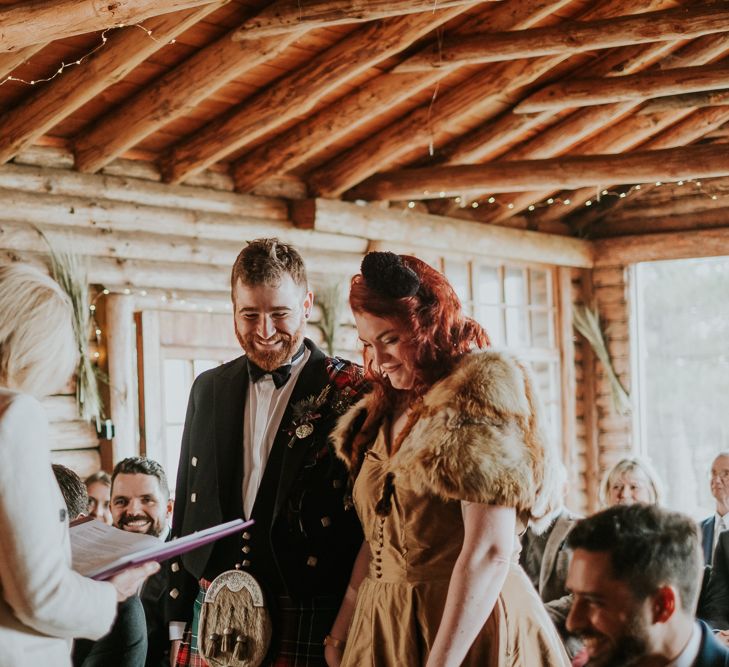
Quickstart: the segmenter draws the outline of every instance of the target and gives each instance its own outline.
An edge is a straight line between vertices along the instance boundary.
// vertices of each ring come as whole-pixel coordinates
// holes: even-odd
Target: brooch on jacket
[[[307,438],[314,433],[316,423],[324,417],[331,415],[339,416],[345,413],[362,391],[364,383],[362,370],[359,366],[345,362],[336,358],[332,358],[328,360],[327,369],[330,379],[318,395],[312,395],[293,404],[292,409],[292,421],[286,433],[292,438],[288,446],[292,448],[297,439],[302,440]]]

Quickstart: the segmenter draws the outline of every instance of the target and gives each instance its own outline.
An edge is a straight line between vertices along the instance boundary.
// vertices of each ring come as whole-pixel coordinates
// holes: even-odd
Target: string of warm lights
[[[585,201],[582,205],[589,207],[600,202],[605,197],[611,196],[623,199],[647,186],[658,187],[669,185],[681,186],[690,184],[696,187],[698,193],[703,195],[715,201],[720,197],[714,192],[707,190],[700,180],[690,179],[686,179],[673,182],[659,181],[652,183],[636,184],[621,190],[611,190],[597,188],[595,196]],[[461,208],[470,207],[476,209],[482,206],[498,206],[512,210],[515,209],[515,203],[491,196],[483,200],[468,200],[464,197],[458,196],[452,199]],[[530,204],[524,211],[531,212],[543,208],[556,205],[572,205],[572,200],[568,197],[550,197],[542,201]],[[409,201],[407,205],[409,209],[413,209],[417,206],[415,201]],[[438,198],[443,199],[447,198],[445,192],[438,192]],[[426,189],[424,195],[430,194]],[[729,193],[720,195],[729,196]]]
[[[119,24],[105,29],[100,36],[100,42],[90,51],[84,55],[74,60],[68,62],[62,61],[57,70],[51,75],[47,77],[29,80],[11,75],[6,76],[3,80],[0,80],[0,87],[8,82],[16,82],[34,86],[38,84],[51,81],[63,73],[66,68],[80,65],[106,45],[109,39],[106,35],[109,31],[126,27],[126,24]],[[154,35],[152,30],[147,28],[140,24],[133,24],[128,27],[135,27],[140,29],[148,35],[154,42],[161,42]],[[173,44],[177,41],[173,39],[168,44]]]

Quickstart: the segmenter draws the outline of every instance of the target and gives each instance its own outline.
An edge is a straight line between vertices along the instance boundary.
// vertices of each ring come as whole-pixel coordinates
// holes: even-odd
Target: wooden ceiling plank
[[[294,31],[302,28],[310,30],[327,26],[347,24],[423,12],[432,12],[434,8],[443,9],[454,7],[465,7],[477,4],[483,0],[438,0],[436,4],[431,0],[303,0],[279,0],[269,5],[256,15],[245,22],[234,34],[234,40],[255,39]]]
[[[384,112],[443,78],[448,73],[431,71],[412,74],[400,74],[384,73],[350,94],[345,96],[268,142],[239,159],[233,167],[238,191],[246,192],[267,179],[287,172],[302,164],[324,148]],[[569,0],[544,0],[540,3],[532,2],[527,5],[520,0],[508,0],[493,7],[487,18],[489,25],[505,28],[517,28],[530,25],[541,20],[565,4]],[[475,17],[458,29],[465,32],[480,25],[482,19]]]
[[[336,197],[378,171],[392,165],[418,145],[427,146],[431,140],[433,128],[444,129],[459,122],[462,118],[486,108],[507,92],[532,83],[563,61],[567,56],[553,56],[492,65],[477,72],[466,82],[436,99],[434,103],[422,106],[369,137],[367,142],[344,151],[324,165],[311,172],[307,178],[312,192],[325,197]],[[635,7],[631,0],[615,0],[611,2],[601,3],[582,14],[583,19],[613,16]],[[662,4],[661,0],[643,6],[646,11]]]
[[[588,22],[568,21],[557,26],[512,32],[488,32],[457,39],[447,39],[442,45],[419,52],[396,67],[394,71],[408,72],[457,67],[470,64],[477,64],[568,53],[572,54],[599,49],[613,48],[634,44],[695,38],[707,34],[726,32],[729,28],[729,10],[722,4],[705,7],[686,7]]]
[[[16,51],[28,46],[132,23],[136,23],[160,15],[195,8],[212,3],[218,4],[218,0],[116,0],[112,2],[97,0],[34,0],[30,2],[21,2],[0,8],[0,51]]]
[[[578,79],[556,83],[548,86],[525,99],[514,107],[514,113],[533,113],[552,109],[556,111],[574,107],[591,106],[617,102],[639,101],[682,92],[696,92],[729,88],[729,67],[725,64],[696,67],[689,67],[647,72],[621,77],[589,79]]]
[[[76,138],[74,148],[77,169],[87,173],[95,172],[169,122],[184,115],[227,83],[247,70],[272,59],[291,45],[303,33],[294,31],[286,35],[240,43],[231,40],[232,31],[208,46],[196,52],[188,59],[142,90],[128,101],[104,116],[88,131]]]
[[[41,42],[23,48],[16,51],[0,53],[0,81],[8,76],[20,65],[24,63],[46,46],[46,43]]]
[[[611,220],[610,225],[603,225],[596,229],[595,238],[613,238],[629,235],[674,232],[698,229],[723,228],[727,226],[727,220],[729,220],[729,209],[725,207],[677,215],[652,213],[652,208],[647,208],[643,216],[632,218],[623,218],[619,220]]]
[[[223,4],[219,2],[179,13],[162,15],[147,22],[146,29],[152,31],[154,40],[145,32],[133,26],[115,32],[108,37],[105,47],[96,52],[81,66],[71,69],[44,85],[40,85],[27,100],[0,117],[0,163],[6,162],[103,90],[121,79],[153,53],[162,48],[172,39]]]
[[[645,261],[671,260],[729,255],[729,228],[723,228],[639,235],[612,239],[598,240],[594,242],[596,266],[619,266]]]
[[[322,97],[364,71],[398,52],[427,33],[440,22],[436,14],[426,13],[388,19],[366,25],[315,57],[299,69],[284,76],[267,88],[190,137],[178,143],[161,163],[165,179],[170,182],[180,182],[291,119],[312,109]]]
[[[725,146],[704,145],[615,155],[594,155],[494,163],[486,165],[448,166],[394,171],[374,176],[352,190],[351,197],[372,200],[408,200],[431,199],[439,193],[447,197],[487,191],[504,192],[550,189],[572,189],[609,182],[638,183],[729,175],[729,157]]]

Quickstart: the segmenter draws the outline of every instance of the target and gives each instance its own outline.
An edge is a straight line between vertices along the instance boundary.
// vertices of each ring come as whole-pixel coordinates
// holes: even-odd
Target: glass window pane
[[[506,344],[503,336],[502,315],[502,309],[496,306],[480,306],[477,319],[486,330],[493,346],[502,347]]]
[[[549,273],[545,270],[529,269],[530,289],[530,304],[540,306],[549,306]]]
[[[527,303],[526,296],[526,287],[525,270],[518,268],[507,268],[505,272],[505,281],[504,285],[505,301],[506,305],[518,305]]]
[[[184,423],[189,390],[191,382],[191,370],[189,361],[177,359],[164,359],[164,384],[165,422],[179,424]]]
[[[456,262],[452,260],[445,260],[445,274],[451,284],[456,292],[459,298],[465,304],[471,301],[471,295],[470,291],[468,265],[463,262]]]
[[[545,348],[552,347],[554,338],[553,333],[553,317],[551,311],[541,310],[533,310],[530,312],[531,324],[532,346]]]
[[[211,360],[199,360],[197,359],[193,361],[193,374],[195,378],[203,372],[210,369],[217,367],[221,363],[219,361]],[[189,386],[188,389],[189,392]]]
[[[499,281],[499,273],[497,267],[482,265],[478,265],[477,297],[480,304],[499,304],[501,301],[501,293]]]
[[[510,347],[523,347],[529,344],[528,333],[527,312],[522,308],[515,308],[506,308],[506,322],[507,344]]]
[[[171,492],[174,493],[181,447],[181,440],[184,426],[182,424],[166,425],[166,436],[165,461],[161,461],[166,473]]]

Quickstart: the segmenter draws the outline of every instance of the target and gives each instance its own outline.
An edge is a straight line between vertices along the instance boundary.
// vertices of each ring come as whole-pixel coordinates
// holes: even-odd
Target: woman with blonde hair
[[[70,549],[67,511],[51,467],[47,419],[38,399],[63,389],[78,363],[78,348],[75,337],[71,302],[56,282],[36,268],[21,264],[0,265],[0,535],[0,664],[27,667],[61,667],[70,665],[71,640],[75,637],[99,638],[108,631],[115,617],[118,602],[135,593],[144,578],[159,568],[153,562],[124,571],[107,582],[97,582],[83,577],[70,568]]]
[[[601,482],[600,487],[599,499],[603,508],[621,504],[628,505],[640,502],[651,504],[660,504],[662,499],[662,485],[658,476],[651,464],[645,459],[636,456],[622,458],[606,473]]]

